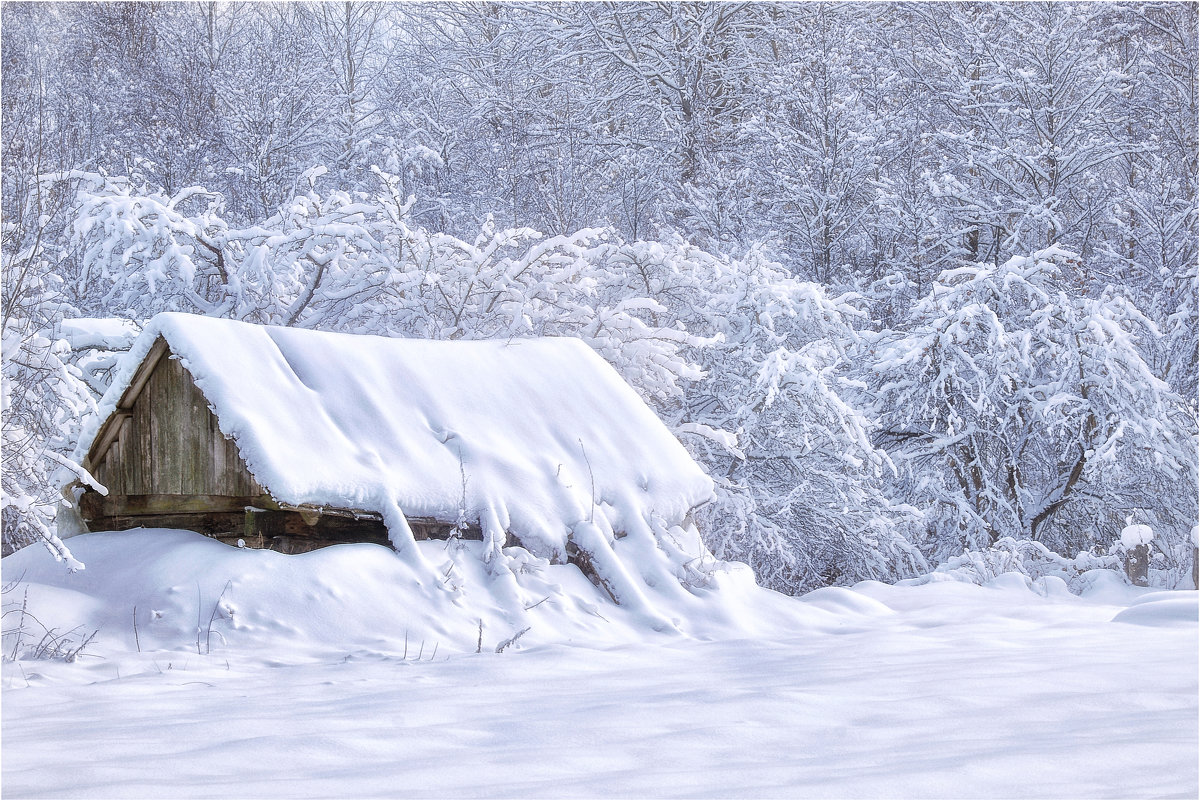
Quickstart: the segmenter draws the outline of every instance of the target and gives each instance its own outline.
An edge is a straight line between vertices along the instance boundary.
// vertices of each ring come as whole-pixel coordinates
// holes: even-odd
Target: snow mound
[[[1200,605],[1197,591],[1175,591],[1173,592],[1155,592],[1137,599],[1130,607],[1119,612],[1112,621],[1147,626],[1172,626],[1182,623],[1200,624]]]
[[[880,617],[894,614],[894,611],[882,602],[854,590],[841,587],[826,587],[811,591],[799,598],[803,602],[842,616]]]
[[[1148,526],[1143,524],[1132,524],[1124,527],[1121,533],[1120,538],[1121,543],[1127,548],[1132,548],[1153,542],[1154,536],[1152,529]]]
[[[20,580],[19,595],[29,590],[29,607],[48,628],[99,631],[91,652],[105,655],[180,651],[193,654],[269,654],[299,662],[361,653],[417,656],[424,642],[424,656],[492,650],[523,631],[513,648],[559,643],[606,646],[655,637],[748,637],[824,623],[827,616],[757,585],[748,567],[731,562],[714,572],[708,585],[659,596],[657,610],[672,625],[656,626],[659,617],[613,603],[573,565],[556,565],[514,546],[503,551],[512,569],[496,576],[480,557],[485,544],[478,541],[425,541],[417,544],[424,561],[435,566],[435,574],[383,546],[368,544],[337,545],[298,555],[231,547],[193,532],[160,529],[82,534],[71,540],[72,550],[89,568],[70,574],[44,548],[28,547],[3,559],[5,581]]]

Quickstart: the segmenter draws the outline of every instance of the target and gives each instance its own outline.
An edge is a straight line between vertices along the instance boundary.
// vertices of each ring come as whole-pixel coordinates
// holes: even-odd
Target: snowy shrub
[[[708,290],[698,307],[705,330],[718,338],[698,356],[710,378],[694,388],[688,411],[691,420],[737,434],[737,449],[715,442],[692,442],[718,479],[718,499],[702,512],[717,555],[750,563],[763,585],[796,594],[822,585],[867,579],[894,580],[911,574],[925,563],[908,539],[921,518],[915,507],[891,501],[883,492],[884,480],[896,470],[888,456],[871,443],[872,420],[846,400],[858,392],[849,375],[860,312],[849,297],[831,298],[819,285],[794,279],[753,251],[744,261],[720,265],[706,283]]]
[[[62,283],[46,252],[49,240],[63,207],[52,205],[54,197],[39,187],[32,192],[21,216],[4,224],[0,263],[3,278],[0,355],[3,388],[0,415],[2,422],[2,490],[0,494],[4,553],[40,541],[72,568],[79,566],[57,535],[53,524],[61,498],[58,492],[60,470],[77,473],[82,469],[65,457],[75,446],[81,418],[96,406],[77,369],[68,364],[69,345],[52,337],[55,323],[71,310],[62,297]]]
[[[1117,551],[1100,554],[1082,552],[1073,558],[1066,558],[1050,550],[1039,542],[1003,537],[986,549],[966,551],[943,562],[932,573],[976,584],[984,584],[1006,573],[1017,573],[1032,581],[1049,576],[1062,579],[1073,592],[1078,593],[1088,586],[1084,574],[1092,570],[1111,570],[1124,575],[1124,555]]]
[[[1141,343],[1159,336],[1156,326],[1123,296],[1107,290],[1094,299],[1056,287],[1060,265],[1079,265],[1079,257],[1054,247],[998,266],[980,265],[947,271],[909,314],[904,331],[886,331],[872,342],[866,376],[882,426],[878,440],[904,470],[895,492],[930,513],[922,549],[937,562],[963,550],[982,550],[1005,537],[1036,541],[1061,554],[1112,543],[1125,516],[1137,512],[1171,543],[1185,536],[1196,517],[1196,422],[1184,402],[1149,368]]]
[[[53,523],[61,500],[55,476],[62,467],[76,473],[81,470],[64,455],[72,450],[78,433],[78,420],[88,411],[94,409],[94,401],[77,373],[64,361],[67,351],[65,343],[51,340],[28,320],[10,317],[3,322],[3,442],[2,517],[4,549],[6,553],[34,542],[42,541],[58,556],[77,566],[56,533]]]
[[[1071,591],[1077,594],[1089,587],[1088,571],[1107,570],[1118,574],[1124,582],[1129,583],[1126,567],[1127,554],[1133,546],[1119,538],[1107,548],[1091,552],[1081,552],[1071,559],[1053,552],[1040,542],[1004,537],[985,549],[970,550],[946,560],[925,576],[926,581],[933,574],[977,584],[984,584],[1006,573],[1019,573],[1031,582],[1046,577],[1055,577],[1063,580]],[[1152,549],[1149,576],[1149,586],[1171,589],[1195,589],[1191,583],[1191,555],[1178,548],[1179,553],[1170,553],[1163,548],[1172,548],[1171,544],[1153,539],[1147,540]]]
[[[128,352],[141,327],[134,321],[109,318],[68,318],[61,321],[57,327],[56,335],[66,341],[70,348],[69,361],[78,371],[98,401],[111,384],[116,370],[124,353]]]

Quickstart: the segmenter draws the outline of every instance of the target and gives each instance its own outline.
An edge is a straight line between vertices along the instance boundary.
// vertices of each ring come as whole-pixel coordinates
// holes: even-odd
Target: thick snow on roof
[[[233,437],[252,474],[279,502],[347,508],[382,514],[400,551],[409,539],[405,517],[478,520],[498,548],[506,530],[540,556],[564,556],[568,535],[591,553],[613,540],[613,532],[664,531],[683,522],[688,510],[710,498],[713,484],[669,431],[611,366],[580,341],[565,338],[501,341],[434,341],[329,333],[170,313],[154,317],[132,349],[100,406],[100,420],[109,415],[156,338],[162,336],[209,401],[224,434]],[[89,446],[100,421],[83,433],[81,451]]]

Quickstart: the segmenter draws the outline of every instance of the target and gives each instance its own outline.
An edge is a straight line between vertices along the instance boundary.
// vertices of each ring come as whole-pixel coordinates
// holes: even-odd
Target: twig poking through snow
[[[591,491],[591,505],[589,511],[589,523],[594,523],[594,512],[596,505],[595,488],[594,473],[588,455],[581,439],[578,439],[581,450],[589,470],[589,476]]]
[[[530,630],[530,627],[526,627],[508,639],[500,643],[495,650],[496,653],[502,653],[507,648],[515,644],[524,634]]]

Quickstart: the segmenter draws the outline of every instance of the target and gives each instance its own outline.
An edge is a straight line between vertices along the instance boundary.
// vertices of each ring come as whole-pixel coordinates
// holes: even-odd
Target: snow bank
[[[416,655],[424,642],[426,658],[436,646],[442,655],[492,649],[525,629],[517,647],[553,643],[605,646],[660,636],[640,610],[615,605],[573,565],[554,565],[514,546],[503,550],[511,569],[497,576],[481,559],[485,544],[477,541],[424,541],[417,544],[423,563],[399,558],[388,548],[370,544],[338,545],[295,556],[265,550],[233,548],[193,532],[160,529],[82,534],[70,540],[73,553],[88,565],[87,570],[69,574],[44,548],[26,548],[2,560],[5,581],[21,580],[16,597],[28,590],[30,608],[48,628],[100,631],[92,652],[111,658],[137,651],[261,655],[300,662],[360,652]],[[830,624],[834,616],[757,586],[748,566],[732,563],[712,572],[707,586],[658,595],[655,608],[671,625],[659,630],[670,637],[756,636],[805,625]]]
[[[656,596],[656,612],[671,625],[657,628],[641,609],[612,605],[606,594],[572,565],[555,565],[516,546],[503,550],[511,569],[497,575],[481,558],[486,545],[477,541],[425,541],[417,543],[421,561],[402,559],[385,547],[369,544],[337,545],[293,557],[266,550],[232,548],[193,532],[161,529],[82,534],[71,540],[73,552],[89,569],[69,574],[44,548],[27,548],[2,559],[4,581],[18,583],[4,598],[7,605],[29,591],[29,608],[46,628],[100,633],[88,652],[116,661],[141,653],[201,653],[300,663],[357,653],[415,655],[421,647],[444,654],[490,651],[524,630],[514,649],[558,643],[604,647],[651,640],[781,638],[886,628],[919,607],[939,620],[977,621],[969,615],[1011,614],[1011,608],[1094,610],[1096,620],[1171,626],[1196,615],[1196,592],[1159,592],[1127,585],[1112,571],[1092,571],[1083,596],[1070,594],[1062,581],[1050,576],[1030,584],[1019,574],[1007,573],[981,586],[940,576],[921,585],[862,582],[852,587],[828,587],[794,598],[759,587],[747,566],[729,562],[712,571],[706,586],[675,587]],[[11,653],[12,614],[7,617],[4,653]]]
[[[434,341],[328,333],[169,313],[154,317],[136,342],[101,403],[100,416],[86,427],[76,456],[81,459],[103,419],[111,413],[156,339],[162,337],[209,401],[223,433],[233,438],[253,477],[278,501],[380,513],[399,552],[420,559],[406,517],[479,521],[488,544],[482,558],[503,572],[501,549],[509,532],[536,557],[563,563],[572,547],[584,552],[608,593],[618,602],[645,607],[645,586],[687,577],[713,561],[688,519],[690,510],[712,497],[712,482],[669,431],[611,366],[580,341],[564,338],[500,341]]]
[[[90,569],[69,575],[43,549],[27,548],[0,562],[6,582],[24,578],[3,600],[20,602],[28,588],[30,609],[48,626],[99,632],[82,659],[3,662],[3,781],[5,798],[566,798],[1195,798],[1197,794],[1197,625],[1159,613],[1157,625],[1125,625],[1112,619],[1198,596],[1130,587],[1108,571],[1094,571],[1093,587],[1082,596],[1066,594],[1062,582],[1047,576],[1044,595],[1010,572],[980,586],[943,576],[916,587],[867,582],[790,599],[755,586],[744,567],[718,576],[718,585],[662,607],[692,636],[666,636],[644,628],[637,613],[613,605],[575,570],[512,551],[512,578],[492,576],[479,561],[480,543],[418,543],[426,558],[446,570],[442,583],[378,545],[345,545],[297,556],[230,548],[186,532],[132,531],[80,536],[72,544]],[[495,648],[528,627],[503,654]],[[6,632],[20,619],[6,615]]]
[[[1175,626],[1181,624],[1200,624],[1200,594],[1195,591],[1168,591],[1164,592],[1154,592],[1139,598],[1127,609],[1120,612],[1113,618],[1113,622],[1119,622],[1150,626]]]

